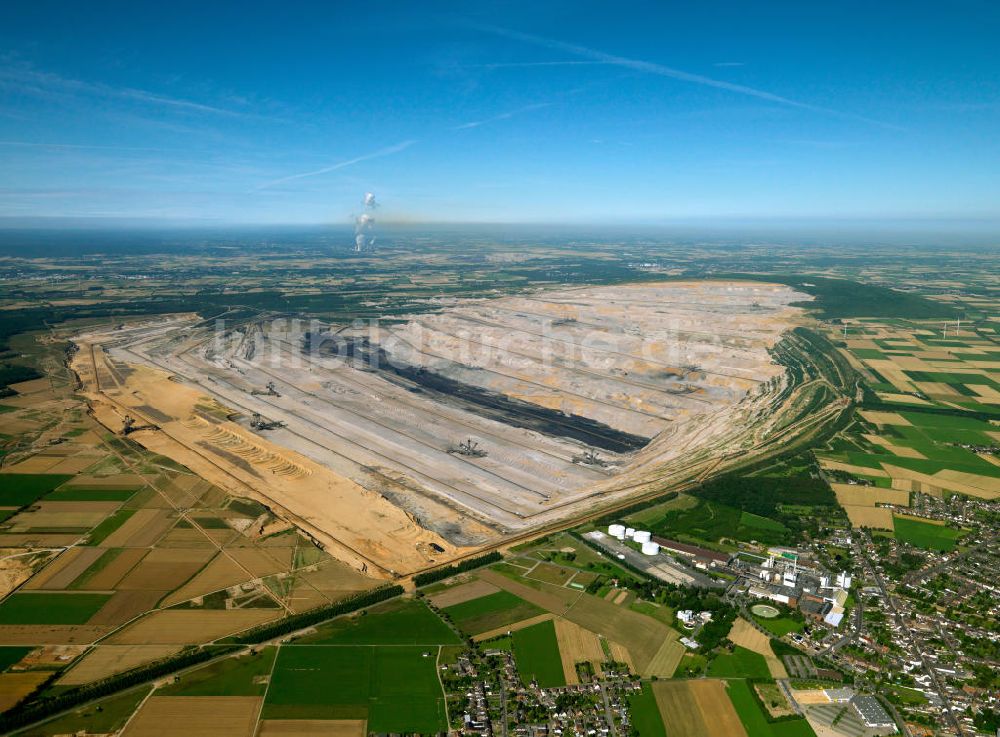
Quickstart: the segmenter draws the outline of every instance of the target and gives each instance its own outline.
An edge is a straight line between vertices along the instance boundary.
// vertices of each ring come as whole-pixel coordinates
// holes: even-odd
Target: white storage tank
[[[625,526],[620,524],[611,524],[608,528],[608,534],[612,536],[620,539],[624,537],[625,533]]]
[[[635,528],[629,527],[625,529],[625,536],[628,538],[633,538],[634,535],[636,531]]]
[[[641,552],[646,555],[653,556],[659,554],[660,550],[660,544],[650,541],[642,543]]]
[[[638,543],[645,543],[651,541],[651,532],[647,531],[640,530],[636,530],[633,536],[634,541]]]

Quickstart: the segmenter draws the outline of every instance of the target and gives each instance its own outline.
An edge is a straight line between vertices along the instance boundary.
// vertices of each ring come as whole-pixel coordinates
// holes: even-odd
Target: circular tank
[[[641,552],[646,555],[652,556],[658,554],[660,550],[660,547],[658,543],[648,541],[643,543],[642,542]]]
[[[651,532],[642,530],[637,530],[634,534],[633,538],[635,542],[640,543],[645,543],[651,541]]]
[[[620,538],[624,536],[625,532],[625,526],[620,524],[611,524],[608,528],[608,534],[614,537]]]
[[[629,538],[632,538],[636,531],[635,528],[629,527],[625,529],[625,536]]]

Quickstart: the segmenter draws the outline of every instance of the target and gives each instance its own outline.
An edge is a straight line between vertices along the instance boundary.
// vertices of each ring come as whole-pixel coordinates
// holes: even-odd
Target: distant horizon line
[[[1000,237],[1000,214],[972,216],[930,215],[798,215],[732,215],[681,216],[654,219],[634,218],[521,220],[380,219],[378,227],[393,231],[415,228],[462,227],[589,228],[598,229],[645,230],[684,227],[851,227],[910,228],[937,225],[979,230],[984,226],[991,226]],[[352,230],[353,224],[346,221],[317,220],[303,221],[248,221],[190,217],[172,218],[149,216],[66,216],[52,215],[30,216],[0,215],[0,230],[45,229],[63,230],[105,228],[110,230],[131,229],[157,229],[180,230],[192,228],[220,229],[277,228],[322,228]]]

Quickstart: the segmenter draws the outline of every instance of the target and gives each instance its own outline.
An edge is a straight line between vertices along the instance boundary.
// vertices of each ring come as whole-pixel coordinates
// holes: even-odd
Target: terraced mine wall
[[[352,360],[355,367],[376,373],[386,380],[415,393],[422,393],[434,400],[511,426],[576,440],[599,449],[617,453],[631,453],[647,445],[651,438],[621,431],[589,418],[543,407],[464,383],[427,369],[402,362],[368,339],[309,332],[304,335],[302,351],[307,355]]]

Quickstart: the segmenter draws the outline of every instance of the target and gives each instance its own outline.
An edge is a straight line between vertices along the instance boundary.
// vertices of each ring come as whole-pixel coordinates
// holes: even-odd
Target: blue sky
[[[656,222],[708,218],[1000,218],[1000,5],[994,2],[692,2],[324,3],[125,2],[81,3],[9,0],[0,6],[0,216],[121,217],[256,223],[348,223],[366,190],[378,194],[383,218],[400,221],[577,222]]]

